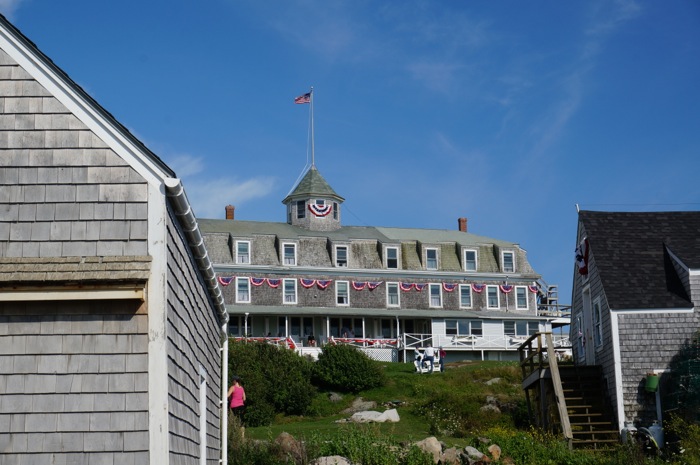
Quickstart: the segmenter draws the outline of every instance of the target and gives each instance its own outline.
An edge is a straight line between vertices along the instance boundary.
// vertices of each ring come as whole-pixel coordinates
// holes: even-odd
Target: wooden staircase
[[[619,443],[619,433],[612,417],[612,410],[606,399],[602,374],[600,366],[569,366],[559,365],[559,370],[562,390],[565,401],[573,438],[571,443],[573,448],[583,448],[599,450],[608,449],[610,445]]]

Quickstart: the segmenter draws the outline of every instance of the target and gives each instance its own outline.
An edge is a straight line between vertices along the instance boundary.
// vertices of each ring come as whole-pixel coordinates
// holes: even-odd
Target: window
[[[441,284],[429,284],[430,303],[430,307],[442,307],[441,293],[442,289]]]
[[[514,252],[502,252],[502,267],[504,272],[511,273],[515,271]]]
[[[459,285],[460,299],[460,308],[471,308],[472,306],[471,285],[467,284],[467,285]]]
[[[504,334],[507,336],[514,336],[523,337],[530,336],[538,332],[539,328],[538,322],[534,321],[516,320],[518,321],[504,321]]]
[[[487,308],[493,309],[495,308],[499,308],[500,306],[498,288],[498,286],[487,286]]]
[[[333,202],[333,219],[337,220],[338,219],[339,211],[339,207],[337,202]]]
[[[426,269],[431,270],[438,270],[438,253],[437,249],[431,248],[426,250]]]
[[[348,267],[348,250],[347,246],[336,246],[335,250],[336,254],[336,267]]]
[[[453,319],[445,319],[446,335],[459,336],[464,336],[468,335],[477,336],[483,336],[482,320]]]
[[[305,218],[306,214],[306,208],[305,210],[306,205],[304,200],[300,200],[296,202],[297,212],[297,219],[301,219]]]
[[[593,303],[593,314],[594,336],[594,345],[597,349],[602,345],[602,320],[600,300],[596,298]]]
[[[515,288],[516,294],[516,309],[523,310],[528,310],[528,299],[527,295],[528,289],[524,286],[518,286]]]
[[[297,304],[297,299],[296,280],[294,279],[284,279],[283,283],[284,293],[284,304]]]
[[[349,305],[349,288],[348,281],[336,281],[336,304],[345,306]]]
[[[532,321],[528,322],[528,335],[532,335],[537,333],[539,330],[539,323],[536,321]]]
[[[295,266],[296,264],[296,245],[287,243],[283,245],[283,261],[284,265]]]
[[[392,307],[396,307],[400,306],[400,300],[399,287],[398,283],[387,283],[387,306]]]
[[[236,241],[236,262],[239,264],[250,264],[250,241]]]
[[[241,303],[248,303],[251,301],[250,296],[250,282],[248,277],[236,277],[236,302]]]
[[[465,271],[477,271],[477,250],[464,250],[464,267]]]
[[[398,248],[394,247],[386,247],[386,267],[390,269],[398,269]]]

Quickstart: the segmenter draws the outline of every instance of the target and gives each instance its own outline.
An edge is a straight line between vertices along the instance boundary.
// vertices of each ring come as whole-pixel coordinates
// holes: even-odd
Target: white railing
[[[403,348],[407,349],[430,346],[437,347],[441,347],[447,350],[473,350],[477,351],[486,350],[517,350],[523,342],[525,342],[529,336],[511,336],[507,335],[495,336],[459,335],[442,335],[420,334],[411,334],[407,333],[403,335]],[[564,335],[553,335],[555,347],[566,347],[570,346],[569,337]]]

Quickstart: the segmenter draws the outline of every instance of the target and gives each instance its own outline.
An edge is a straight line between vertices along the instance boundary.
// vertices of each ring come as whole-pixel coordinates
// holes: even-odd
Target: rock
[[[343,397],[341,394],[333,392],[330,392],[329,395],[329,400],[334,403],[340,402],[343,398]]]
[[[364,411],[360,412],[356,412],[351,416],[350,421],[357,423],[362,423],[378,421],[376,420],[381,417],[382,413],[375,411]]]
[[[294,460],[299,461],[303,459],[304,455],[303,447],[301,443],[295,439],[292,435],[286,432],[283,432],[275,439],[275,443],[278,445],[283,456],[288,456],[293,458]]]
[[[312,461],[310,465],[352,465],[352,463],[345,458],[341,456],[327,456],[325,457],[320,457],[313,461]]]
[[[501,460],[501,464],[506,465],[515,465],[515,461],[510,457],[504,457],[502,461]]]
[[[489,404],[497,405],[498,403],[498,401],[496,397],[492,396],[487,396],[486,399],[486,403]]]
[[[346,414],[350,414],[366,410],[370,410],[376,408],[377,404],[373,401],[364,401],[361,396],[355,399],[350,407],[342,411],[341,413]]]
[[[418,448],[432,455],[435,464],[439,463],[442,454],[442,446],[440,442],[434,437],[429,437],[425,439],[414,444],[418,447]]]
[[[501,449],[497,444],[493,444],[488,447],[489,454],[490,453],[493,460],[495,461],[499,461],[501,454]]]
[[[441,456],[440,460],[442,464],[447,465],[462,465],[461,451],[454,447],[447,449],[445,449]]]
[[[485,383],[485,384],[490,386],[491,385],[498,383],[501,381],[501,378],[494,378],[486,382]]]
[[[485,457],[483,453],[482,453],[477,449],[473,447],[469,446],[466,446],[464,450],[470,460],[481,460]]]
[[[390,409],[383,412],[378,419],[374,421],[381,422],[399,422],[400,418],[398,413],[396,409]]]
[[[492,404],[483,405],[480,409],[481,412],[490,412],[501,413],[501,412],[497,405]]]

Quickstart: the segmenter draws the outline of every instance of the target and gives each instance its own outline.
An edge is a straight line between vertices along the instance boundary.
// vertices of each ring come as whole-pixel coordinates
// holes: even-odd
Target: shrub
[[[229,346],[229,379],[234,375],[241,377],[241,382],[246,391],[246,409],[243,422],[248,426],[270,425],[276,413],[282,413],[290,415],[301,415],[306,414],[317,391],[311,383],[312,362],[289,350],[264,343],[231,342]]]
[[[354,393],[364,390],[382,386],[385,382],[383,373],[379,365],[370,359],[361,351],[350,345],[325,345],[314,367],[314,378],[316,383],[323,388]]]

